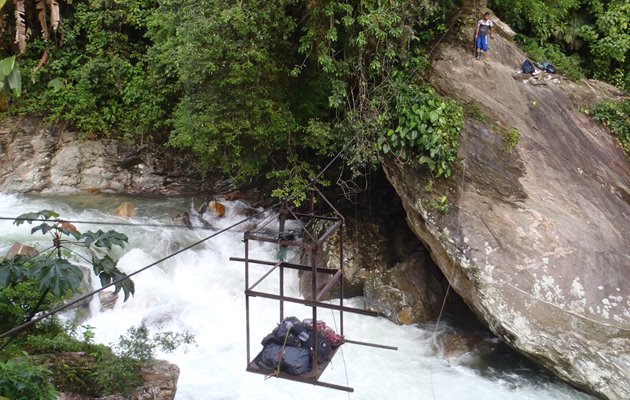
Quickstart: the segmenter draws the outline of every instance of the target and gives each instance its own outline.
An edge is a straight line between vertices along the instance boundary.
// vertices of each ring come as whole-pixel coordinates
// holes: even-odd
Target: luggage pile
[[[299,320],[295,317],[287,317],[269,334],[262,340],[263,350],[255,359],[256,364],[261,368],[285,372],[292,375],[300,375],[312,371],[314,349],[317,348],[317,356],[318,364],[329,361],[334,349],[343,343],[343,337],[337,334],[322,321],[317,321],[315,325],[317,330],[317,344],[314,344],[314,331],[312,319]]]

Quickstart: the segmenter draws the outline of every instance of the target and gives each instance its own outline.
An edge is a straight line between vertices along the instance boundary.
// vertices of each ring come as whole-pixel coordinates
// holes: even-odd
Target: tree
[[[79,291],[83,276],[83,272],[75,263],[71,262],[71,257],[88,262],[103,286],[119,280],[115,285],[115,292],[123,291],[125,302],[135,291],[133,281],[125,279],[126,275],[117,268],[117,261],[112,257],[111,252],[115,246],[123,248],[128,241],[126,235],[111,230],[107,232],[101,231],[80,233],[75,226],[58,218],[59,214],[49,210],[24,214],[15,219],[14,224],[19,226],[25,222],[31,224],[36,221],[45,221],[31,229],[32,235],[38,232],[51,237],[52,245],[41,251],[34,257],[17,256],[13,258],[0,260],[0,289],[14,286],[26,282],[32,282],[40,294],[39,300],[28,312],[23,322],[28,322],[39,312],[42,305],[49,294],[57,298]],[[89,254],[91,259],[78,252],[75,248],[84,248]],[[6,341],[2,347],[7,346]]]
[[[567,56],[579,56],[582,62],[582,68],[586,69],[589,76],[606,80],[624,89],[630,89],[630,3],[623,0],[563,0],[554,2],[538,0],[495,0],[493,5],[499,15],[509,23],[519,32],[533,39],[540,46],[545,46],[548,50],[549,59],[554,54],[554,45],[560,45]]]
[[[34,8],[41,33],[43,39],[47,42],[51,37],[51,32],[56,33],[60,26],[61,20],[59,4],[57,0],[34,0],[30,1],[24,0],[13,0],[11,4],[13,9],[8,11],[7,0],[0,0],[0,12],[6,12],[13,11],[15,24],[11,27],[1,26],[2,30],[9,29],[14,31],[15,41],[18,47],[18,53],[23,56],[26,51],[26,42],[29,35],[28,32],[34,27],[34,23],[27,18],[27,8]],[[47,55],[47,51],[42,55],[41,62],[45,62]]]

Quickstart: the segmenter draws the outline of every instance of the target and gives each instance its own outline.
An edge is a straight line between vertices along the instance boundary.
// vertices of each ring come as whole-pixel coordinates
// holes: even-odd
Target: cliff
[[[511,40],[508,28],[500,29],[485,60],[475,61],[472,41],[475,18],[465,11],[433,53],[431,84],[442,94],[455,99],[466,107],[468,116],[462,131],[457,172],[449,180],[435,180],[432,192],[424,189],[431,178],[419,166],[390,160],[385,163],[386,174],[403,201],[409,226],[430,251],[432,257],[454,288],[477,315],[498,336],[515,349],[544,366],[563,379],[603,399],[630,399],[630,212],[630,162],[608,132],[580,110],[601,98],[621,95],[614,88],[597,81],[570,82],[559,74],[535,80],[515,73],[526,57]],[[438,210],[434,202],[443,195],[447,196],[448,211]]]

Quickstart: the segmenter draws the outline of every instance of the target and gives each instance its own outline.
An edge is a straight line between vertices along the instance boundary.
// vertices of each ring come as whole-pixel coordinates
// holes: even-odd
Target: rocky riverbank
[[[81,135],[61,125],[48,124],[35,117],[5,118],[0,125],[0,191],[25,193],[32,192],[55,193],[80,192],[95,193],[154,194],[177,194],[198,193],[217,189],[218,181],[207,177],[206,171],[191,160],[173,149],[157,146],[134,145],[114,140],[94,140],[80,139]]]

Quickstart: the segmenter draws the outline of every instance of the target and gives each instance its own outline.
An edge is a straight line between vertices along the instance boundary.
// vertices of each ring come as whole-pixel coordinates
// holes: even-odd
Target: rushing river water
[[[84,324],[94,327],[97,342],[112,344],[131,327],[144,323],[152,331],[188,331],[196,335],[195,347],[158,356],[177,364],[181,369],[176,400],[239,399],[245,400],[348,399],[360,400],[415,399],[440,400],[469,399],[497,400],[592,399],[510,353],[501,354],[489,359],[471,355],[448,361],[436,357],[432,349],[434,327],[398,326],[385,319],[344,314],[346,336],[356,340],[397,346],[399,350],[393,351],[349,344],[344,344],[320,380],[355,388],[355,393],[349,393],[277,379],[265,380],[264,376],[246,373],[245,313],[243,264],[229,261],[230,256],[243,257],[242,231],[223,234],[135,276],[136,295],[125,303],[120,299],[113,310],[99,312],[98,298],[91,302],[92,317]],[[53,209],[69,220],[173,224],[170,214],[191,209],[192,200],[184,198],[130,199],[105,196],[45,196],[31,197],[0,194],[0,216],[13,217],[25,212]],[[130,273],[198,240],[210,235],[213,231],[133,226],[121,226],[113,228],[128,235],[130,242],[119,262],[119,269]],[[254,355],[260,350],[259,342],[277,323],[278,314],[277,303],[257,298],[252,300],[252,351]],[[0,253],[4,254],[13,242],[34,243],[29,228],[13,226],[10,221],[0,221]],[[243,204],[226,201],[227,212],[224,218],[211,221],[215,228],[224,228],[243,218],[237,211]],[[125,199],[137,205],[138,215],[128,221],[110,214]],[[268,245],[256,245],[251,249],[253,258],[274,259],[276,248]],[[284,314],[305,318],[310,317],[310,307],[292,306]],[[287,294],[298,296],[296,275],[288,275],[285,279]],[[338,319],[337,313],[321,310],[319,316],[333,327]],[[97,230],[99,225],[76,225],[80,231]],[[361,299],[352,299],[351,305],[362,308]],[[253,279],[262,274],[263,268]]]

